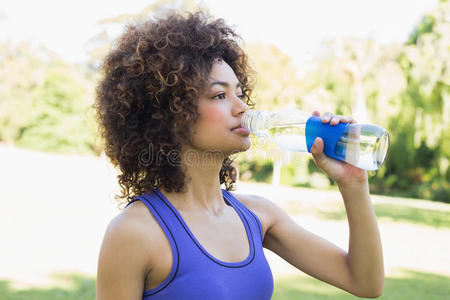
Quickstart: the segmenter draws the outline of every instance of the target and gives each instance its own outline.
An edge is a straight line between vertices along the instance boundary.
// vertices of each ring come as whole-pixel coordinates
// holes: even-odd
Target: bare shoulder
[[[145,253],[144,257],[151,258],[152,250],[165,241],[166,239],[164,232],[155,218],[149,211],[145,204],[140,201],[135,201],[119,213],[109,224],[105,237],[108,235],[123,242],[129,242],[129,245],[122,245],[122,247],[133,247],[136,249],[129,249],[137,252],[139,251]]]
[[[130,238],[141,238],[146,239],[147,235],[145,230],[143,226],[147,223],[153,223],[151,219],[145,212],[143,208],[144,204],[139,201],[136,201],[129,206],[123,210],[114,218],[110,222],[107,229],[106,234],[112,237],[123,238],[129,237]]]
[[[157,262],[158,247],[164,242],[165,237],[157,222],[147,209],[143,203],[136,201],[119,213],[109,224],[106,230],[99,254],[97,274],[97,291],[98,299],[141,299],[145,284],[148,274],[152,272],[155,262]]]
[[[242,194],[232,193],[236,198],[256,214],[262,223],[264,236],[276,222],[278,216],[281,208],[272,201],[266,198],[259,195],[251,194]]]
[[[124,252],[135,255],[135,259],[140,261],[141,266],[149,264],[143,258],[149,259],[148,257],[140,254],[150,251],[153,243],[157,240],[158,234],[151,234],[153,233],[157,233],[158,224],[146,209],[145,205],[139,201],[136,201],[122,211],[114,218],[109,222],[102,245],[102,253],[109,252],[110,247],[116,253]]]
[[[275,205],[272,201],[266,198],[259,195],[251,194],[243,194],[233,193],[234,196],[246,206],[251,209],[261,210],[265,210],[269,208],[274,205]]]

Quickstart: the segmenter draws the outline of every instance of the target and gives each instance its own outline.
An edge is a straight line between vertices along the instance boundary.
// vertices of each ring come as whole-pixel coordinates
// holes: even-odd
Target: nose
[[[240,98],[236,96],[235,95],[235,99],[233,107],[233,114],[238,115],[242,114],[249,109],[249,107],[245,101]]]

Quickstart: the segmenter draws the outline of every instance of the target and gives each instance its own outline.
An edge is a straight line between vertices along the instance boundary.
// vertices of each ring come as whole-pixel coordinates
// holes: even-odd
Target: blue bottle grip
[[[340,123],[336,125],[331,125],[328,123],[322,123],[320,117],[315,116],[311,116],[307,121],[305,131],[308,153],[317,137],[321,137],[324,143],[324,153],[329,157],[340,160],[344,159],[342,157],[338,157],[335,152],[336,144],[348,125],[348,123]]]

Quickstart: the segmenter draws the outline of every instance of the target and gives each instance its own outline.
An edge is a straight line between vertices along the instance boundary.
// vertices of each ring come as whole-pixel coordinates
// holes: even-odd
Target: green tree
[[[29,116],[33,99],[33,91],[43,83],[46,69],[48,62],[54,61],[56,55],[44,47],[40,46],[31,46],[31,44],[26,42],[21,42],[15,45],[10,42],[0,43],[0,141],[9,144],[13,144],[18,137],[19,129],[25,125],[28,121]]]
[[[391,164],[393,177],[395,173],[400,177],[401,189],[411,185],[416,186],[415,195],[421,197],[450,201],[450,172],[449,168],[450,154],[450,43],[450,2],[442,1],[435,10],[427,14],[411,35],[404,52],[399,58],[399,62],[408,81],[408,87],[402,101],[402,113],[391,120],[393,127],[398,135],[402,135],[402,144],[393,148],[392,155],[396,158]],[[412,148],[416,151],[409,151],[408,156],[402,150],[406,146],[408,150]]]
[[[32,112],[29,117],[27,124],[21,127],[16,143],[19,146],[46,152],[76,153],[81,154],[91,154],[95,153],[94,141],[95,139],[95,129],[92,122],[88,119],[89,106],[84,101],[85,90],[73,80],[71,76],[58,71],[49,71],[46,76],[43,85],[38,88],[34,91],[33,100],[31,107]]]
[[[39,44],[32,42],[22,42],[17,45],[8,42],[0,44],[0,107],[0,142],[43,151],[79,153],[99,153],[98,147],[95,141],[96,126],[93,117],[93,113],[89,107],[93,100],[93,94],[95,81],[93,74],[83,67],[65,63],[55,54]]]

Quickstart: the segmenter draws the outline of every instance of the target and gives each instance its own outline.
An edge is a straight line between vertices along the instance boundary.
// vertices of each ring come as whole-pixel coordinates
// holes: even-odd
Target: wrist
[[[338,186],[338,187],[342,187],[344,188],[348,187],[361,186],[368,186],[368,178],[367,171],[362,169],[354,168],[354,169],[349,171],[346,175],[349,175],[347,176],[342,176],[341,178],[337,178],[335,181]]]
[[[342,182],[337,182],[338,189],[342,192],[353,192],[369,192],[369,185],[367,176],[363,179],[361,179]]]

